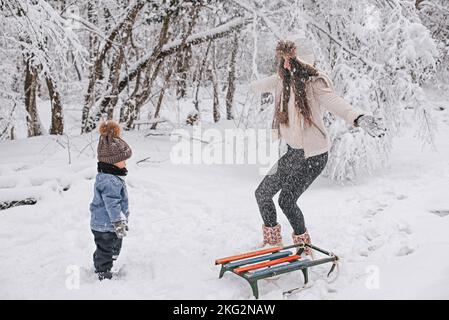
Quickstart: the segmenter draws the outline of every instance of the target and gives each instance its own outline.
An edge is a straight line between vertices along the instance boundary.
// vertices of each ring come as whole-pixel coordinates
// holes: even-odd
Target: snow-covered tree
[[[440,84],[442,82],[446,89],[449,85],[449,7],[449,3],[445,0],[434,0],[430,1],[416,0],[416,8],[423,23],[429,30],[433,38],[437,41],[440,54],[438,61],[438,76],[437,80]]]
[[[49,92],[52,108],[52,125],[49,132],[59,134],[63,132],[62,106],[72,85],[79,89],[74,100],[82,107],[81,129],[83,133],[93,130],[101,116],[118,119],[126,129],[133,130],[136,121],[148,121],[153,129],[160,128],[165,119],[184,125],[189,114],[195,114],[195,120],[187,123],[215,122],[233,118],[236,124],[248,127],[270,126],[273,100],[269,93],[250,101],[247,90],[248,82],[275,72],[274,50],[278,39],[285,38],[307,42],[316,59],[315,64],[332,78],[336,91],[353,105],[367,113],[382,117],[388,130],[385,139],[373,139],[357,128],[351,128],[329,113],[325,118],[333,143],[326,174],[339,181],[352,180],[361,172],[371,171],[385,163],[393,138],[409,125],[415,127],[422,142],[431,144],[433,132],[432,112],[422,87],[443,80],[449,75],[448,22],[445,0],[363,0],[290,0],[232,0],[228,1],[210,0],[99,0],[70,2],[53,0],[0,0],[1,30],[0,70],[7,76],[0,78],[0,138],[12,138],[22,119],[27,119],[29,137],[43,133],[36,104],[36,96]]]
[[[308,27],[314,34],[323,52],[325,68],[331,75],[338,91],[355,106],[371,114],[382,117],[389,131],[385,139],[374,140],[358,130],[348,132],[340,121],[331,121],[330,129],[333,141],[332,155],[327,171],[330,176],[339,180],[355,177],[359,172],[370,171],[386,161],[391,141],[399,132],[401,127],[408,126],[413,121],[418,123],[418,132],[423,142],[432,141],[433,129],[431,121],[430,107],[425,98],[421,85],[430,79],[435,71],[437,53],[435,44],[428,31],[419,21],[412,1],[393,0],[386,2],[370,1],[368,5],[359,1],[345,1],[339,11],[329,2],[322,1],[322,6],[313,6],[314,21],[326,21],[325,26],[319,26],[317,22],[309,22]],[[408,110],[414,110],[412,115]]]
[[[73,61],[81,56],[84,52],[84,48],[79,42],[66,20],[47,2],[43,0],[31,0],[25,1],[12,0],[1,2],[2,39],[8,50],[2,54],[9,55],[13,53],[22,58],[17,68],[24,71],[24,93],[22,97],[25,105],[28,132],[28,136],[41,135],[43,131],[36,105],[36,98],[39,82],[45,83],[50,98],[52,118],[50,132],[52,134],[62,134],[64,130],[62,100],[59,84],[61,80],[66,80],[65,71],[73,68]],[[10,94],[11,99],[5,102],[10,109],[17,103],[17,94],[14,99]],[[10,63],[18,61],[5,60]]]
[[[328,114],[327,121],[332,141],[331,155],[326,171],[327,175],[334,179],[341,181],[354,179],[360,172],[369,172],[386,162],[392,139],[404,128],[417,121],[417,133],[425,144],[432,141],[433,130],[431,110],[421,86],[434,76],[438,54],[436,46],[429,31],[420,21],[413,1],[400,0],[378,1],[373,0],[361,1],[343,1],[297,0],[295,1],[280,1],[275,4],[268,2],[246,1],[245,9],[257,16],[262,26],[259,37],[265,39],[263,46],[270,50],[259,51],[257,60],[264,62],[258,70],[265,72],[274,72],[274,65],[265,61],[272,59],[275,43],[278,38],[307,39],[316,57],[316,65],[332,77],[336,91],[354,106],[366,112],[383,118],[389,133],[384,139],[374,140],[359,129],[349,129],[345,123]]]

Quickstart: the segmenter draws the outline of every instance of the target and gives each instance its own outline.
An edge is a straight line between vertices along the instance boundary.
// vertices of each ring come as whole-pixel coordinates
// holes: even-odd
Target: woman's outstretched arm
[[[277,84],[280,79],[278,75],[274,73],[274,75],[258,80],[251,82],[249,89],[250,91],[254,93],[258,93],[271,92],[275,90]]]
[[[384,136],[386,129],[383,127],[381,118],[376,118],[371,115],[367,115],[351,106],[347,101],[335,93],[331,81],[324,76],[317,79],[313,84],[314,96],[318,100],[319,104],[332,113],[344,119],[350,125],[363,128],[367,133],[373,137],[380,137]]]
[[[337,94],[334,90],[329,79],[328,81],[322,78],[319,78],[313,82],[313,87],[315,99],[317,99],[320,105],[332,113],[345,120],[349,124],[354,126],[358,126],[355,120],[364,113],[354,108],[344,99]]]

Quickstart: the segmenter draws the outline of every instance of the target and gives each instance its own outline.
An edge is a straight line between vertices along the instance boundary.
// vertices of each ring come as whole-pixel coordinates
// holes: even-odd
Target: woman
[[[276,54],[280,61],[277,74],[251,84],[251,90],[258,93],[275,91],[275,110],[273,122],[273,129],[278,129],[281,137],[287,144],[288,150],[259,185],[255,193],[256,198],[263,221],[263,246],[267,245],[274,246],[282,245],[281,228],[276,219],[276,209],[272,198],[280,190],[279,205],[289,221],[293,229],[293,244],[312,243],[305,225],[303,214],[298,206],[297,201],[301,195],[321,173],[327,163],[330,146],[330,140],[323,121],[323,112],[327,110],[342,118],[351,125],[364,128],[370,135],[379,137],[383,135],[385,130],[381,128],[374,117],[362,113],[352,108],[350,104],[334,92],[330,79],[314,67],[302,61],[297,57],[295,44],[291,41],[279,41],[276,50]],[[304,254],[311,255],[311,248],[305,247]]]

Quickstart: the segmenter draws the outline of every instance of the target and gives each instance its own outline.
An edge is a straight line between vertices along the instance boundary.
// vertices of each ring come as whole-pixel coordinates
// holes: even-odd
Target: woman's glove
[[[115,229],[115,232],[118,238],[121,239],[127,235],[127,232],[129,229],[126,221],[123,220],[123,221],[114,222],[113,224]]]
[[[355,124],[358,126],[362,127],[367,133],[373,137],[379,137],[379,138],[385,135],[386,129],[382,127],[382,118],[376,118],[370,115],[361,115],[355,120]]]

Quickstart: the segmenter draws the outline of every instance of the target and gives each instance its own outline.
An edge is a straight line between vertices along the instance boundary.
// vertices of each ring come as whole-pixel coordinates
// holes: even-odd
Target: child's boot
[[[101,272],[97,272],[98,275],[98,279],[101,281],[105,279],[109,279],[108,280],[112,279],[113,274],[109,270],[107,271]]]

